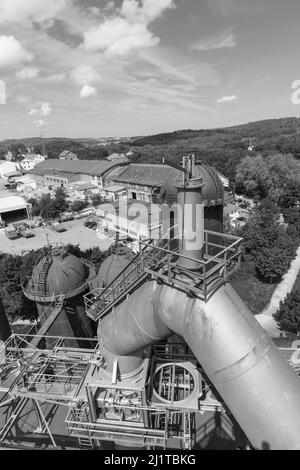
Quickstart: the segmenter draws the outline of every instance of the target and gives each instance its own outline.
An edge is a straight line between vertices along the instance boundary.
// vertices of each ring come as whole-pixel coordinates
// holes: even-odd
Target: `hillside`
[[[0,157],[4,158],[5,152],[9,149],[16,153],[21,149],[27,147],[33,147],[35,151],[41,152],[44,143],[49,158],[57,158],[62,151],[66,149],[76,152],[80,159],[103,159],[113,152],[123,153],[133,150],[132,160],[136,162],[153,163],[160,163],[164,157],[178,163],[184,154],[192,152],[196,153],[199,159],[214,166],[222,173],[230,178],[234,178],[236,167],[242,159],[249,154],[248,150],[250,139],[254,145],[254,152],[266,156],[277,154],[290,154],[300,160],[300,118],[292,118],[272,119],[225,128],[195,130],[189,129],[155,135],[114,141],[110,139],[107,143],[103,138],[96,139],[80,138],[76,139],[62,138],[28,138],[17,140],[8,140],[0,142]]]
[[[175,143],[181,141],[192,140],[201,138],[204,144],[214,143],[216,141],[223,141],[226,143],[234,141],[241,141],[250,139],[254,139],[258,141],[273,138],[283,137],[290,138],[300,133],[300,118],[282,118],[280,119],[272,119],[254,122],[249,123],[232,127],[212,129],[192,130],[192,129],[173,131],[175,132],[160,134],[133,139],[130,144],[134,146],[157,145],[163,145]]]

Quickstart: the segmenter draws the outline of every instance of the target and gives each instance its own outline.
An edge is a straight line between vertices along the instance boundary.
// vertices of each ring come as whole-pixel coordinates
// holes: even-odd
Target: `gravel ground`
[[[81,249],[87,249],[95,247],[99,247],[101,250],[105,250],[109,248],[114,240],[99,236],[98,236],[96,232],[85,227],[84,226],[85,219],[81,219],[61,224],[66,227],[67,231],[62,233],[58,233],[48,227],[44,228],[38,228],[34,229],[35,237],[27,239],[21,238],[14,240],[9,240],[5,234],[4,230],[0,230],[0,252],[22,255],[27,252],[32,250],[41,248],[48,244],[53,244],[57,243],[66,244],[80,245]]]

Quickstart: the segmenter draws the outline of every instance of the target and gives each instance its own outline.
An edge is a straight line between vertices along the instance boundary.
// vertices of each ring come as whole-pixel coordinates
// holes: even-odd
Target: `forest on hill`
[[[135,162],[148,163],[161,163],[164,157],[179,164],[183,155],[189,153],[196,153],[198,159],[213,166],[230,179],[234,180],[237,166],[249,153],[248,149],[250,141],[254,146],[254,154],[264,157],[277,154],[290,155],[300,160],[300,118],[283,118],[255,122],[227,128],[194,130],[190,129],[144,137],[132,138],[131,142],[126,139],[122,142],[105,146],[99,144],[98,139],[38,138],[4,141],[0,142],[0,158],[5,158],[6,151],[11,150],[16,158],[18,154],[24,152],[27,146],[33,148],[35,152],[43,153],[44,146],[49,158],[57,158],[63,150],[69,150],[76,153],[79,159],[104,159],[112,153],[126,153],[131,150],[132,152],[131,160]]]

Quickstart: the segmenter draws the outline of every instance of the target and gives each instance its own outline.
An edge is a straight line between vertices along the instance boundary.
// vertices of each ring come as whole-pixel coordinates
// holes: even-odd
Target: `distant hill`
[[[226,142],[231,141],[241,141],[249,139],[255,139],[259,145],[259,141],[271,138],[286,137],[297,136],[300,132],[300,118],[291,117],[291,118],[272,119],[254,122],[246,124],[225,128],[207,129],[195,130],[191,129],[181,130],[133,139],[129,142],[133,146],[156,145],[165,145],[187,140],[202,139],[203,143],[207,143],[222,140]]]
[[[179,164],[183,155],[189,153],[196,153],[198,159],[213,166],[229,178],[234,178],[236,167],[242,159],[249,154],[248,147],[251,139],[254,146],[254,151],[251,155],[259,153],[263,156],[278,154],[290,154],[300,160],[300,118],[290,117],[292,118],[270,119],[226,128],[193,130],[189,129],[141,137],[118,139],[97,139],[81,138],[77,139],[61,138],[30,138],[0,141],[0,157],[4,158],[4,153],[9,149],[13,148],[18,154],[18,146],[33,147],[38,152],[44,143],[49,158],[57,158],[62,151],[67,149],[77,154],[80,159],[103,159],[112,153],[127,153],[130,149],[133,153],[131,159],[136,162],[153,163],[161,163],[164,157]]]

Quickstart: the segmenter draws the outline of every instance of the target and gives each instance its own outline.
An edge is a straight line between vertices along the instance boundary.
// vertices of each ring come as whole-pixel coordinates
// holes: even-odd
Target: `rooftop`
[[[27,205],[26,201],[21,197],[16,196],[4,197],[6,196],[2,197],[0,195],[0,213],[6,212],[20,210],[20,209],[24,209],[28,206]]]
[[[61,172],[73,174],[85,174],[93,176],[100,176],[104,175],[107,171],[122,163],[116,162],[111,162],[104,160],[67,160],[49,159],[45,161],[40,163],[33,169],[28,172],[30,173],[43,175],[55,172]]]
[[[178,182],[182,180],[183,172],[166,164],[139,164],[131,163],[117,176],[113,179],[116,182],[141,185],[159,189],[164,199],[164,202],[173,203],[176,199],[177,187]],[[197,164],[194,169],[196,177],[202,177],[205,185],[202,191],[203,201],[206,206],[211,206],[223,204],[224,194],[223,184],[216,170],[208,165]]]
[[[104,191],[115,192],[117,192],[125,190],[127,188],[123,185],[112,185],[104,187]]]
[[[152,187],[161,186],[170,178],[170,175],[177,177],[180,177],[181,173],[177,170],[166,165],[154,164],[138,164],[130,163],[117,177],[113,179],[118,182],[122,182],[138,184],[147,185]]]
[[[79,182],[75,185],[73,185],[73,190],[78,191],[87,190],[98,189],[98,187],[96,185],[89,183],[83,181],[82,184]]]

